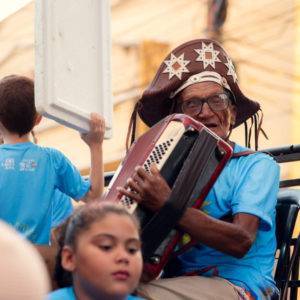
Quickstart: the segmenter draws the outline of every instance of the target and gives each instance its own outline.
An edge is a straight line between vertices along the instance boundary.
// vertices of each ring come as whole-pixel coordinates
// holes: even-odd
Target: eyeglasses
[[[203,103],[207,103],[210,109],[215,112],[224,110],[228,108],[230,101],[228,95],[224,93],[220,93],[220,94],[213,95],[209,97],[201,99],[193,99],[186,101],[182,102],[181,107],[183,114],[187,114],[192,116],[197,115],[202,111]]]

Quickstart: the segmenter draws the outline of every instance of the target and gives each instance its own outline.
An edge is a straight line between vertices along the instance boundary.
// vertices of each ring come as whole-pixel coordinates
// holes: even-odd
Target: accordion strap
[[[233,153],[232,157],[230,158],[238,158],[244,156],[248,156],[248,155],[256,153],[258,151],[250,150],[245,150],[247,151],[236,152],[238,153]]]
[[[256,153],[257,151],[252,150],[248,149],[250,150],[240,151],[242,152],[233,153],[232,157],[230,158],[238,158],[244,156],[248,156],[248,155]],[[235,147],[235,142],[231,141],[228,141],[228,142],[232,148],[233,150]]]

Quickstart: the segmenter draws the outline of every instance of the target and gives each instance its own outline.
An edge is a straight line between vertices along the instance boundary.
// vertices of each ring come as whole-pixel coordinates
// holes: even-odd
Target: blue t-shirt
[[[220,276],[230,281],[234,284],[242,287],[249,291],[258,299],[262,299],[262,291],[269,289],[276,290],[275,284],[272,276],[272,272],[274,264],[274,257],[276,249],[275,224],[275,219],[277,195],[279,188],[279,165],[268,155],[257,152],[257,153],[237,158],[232,158],[227,164],[207,196],[202,206],[202,211],[215,218],[219,219],[229,214],[234,215],[238,213],[245,213],[257,216],[260,220],[259,226],[255,240],[252,246],[246,255],[242,258],[236,258],[201,244],[198,244],[187,251],[178,258],[178,267],[173,276],[179,276],[189,272],[198,272],[203,276]],[[246,148],[236,145],[233,152],[240,152],[246,150]]]
[[[72,287],[68,287],[66,288],[62,288],[50,293],[47,297],[46,300],[76,300],[76,299],[73,288]],[[143,299],[135,296],[133,296],[129,295],[123,300],[141,300]]]
[[[49,244],[52,218],[53,200],[55,197],[55,191],[58,190],[74,199],[80,199],[86,194],[90,187],[90,183],[82,178],[79,172],[67,158],[60,151],[50,148],[42,147],[29,142],[28,143],[8,144],[0,145],[0,218],[10,224],[32,242],[36,244]]]
[[[71,198],[59,190],[55,190],[52,206],[52,217],[51,228],[54,228],[58,226],[66,220],[72,213],[74,209],[73,207]]]

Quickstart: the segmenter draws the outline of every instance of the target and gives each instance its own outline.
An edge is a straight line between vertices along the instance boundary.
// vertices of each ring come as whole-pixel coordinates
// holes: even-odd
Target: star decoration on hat
[[[227,75],[231,75],[233,77],[233,81],[236,82],[237,80],[237,74],[236,74],[234,66],[232,61],[229,57],[225,57],[227,58],[227,63],[224,64],[228,67],[228,70]]]
[[[164,73],[169,73],[169,80],[174,76],[181,80],[182,74],[183,73],[189,73],[189,71],[186,66],[187,65],[191,62],[188,60],[184,60],[184,53],[177,57],[172,53],[171,54],[170,60],[165,60],[164,62],[166,65],[167,66],[163,72]]]
[[[202,43],[202,48],[200,49],[194,49],[199,55],[196,59],[196,61],[200,61],[203,62],[203,68],[206,69],[209,65],[213,67],[215,70],[215,62],[221,62],[219,58],[218,59],[218,55],[220,52],[214,49],[213,44],[214,43],[211,43],[207,45],[203,42]]]

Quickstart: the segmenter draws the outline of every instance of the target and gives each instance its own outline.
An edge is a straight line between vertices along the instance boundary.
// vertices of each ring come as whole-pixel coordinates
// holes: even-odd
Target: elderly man
[[[228,163],[207,196],[201,209],[187,208],[178,224],[178,228],[197,241],[195,245],[172,261],[166,269],[162,278],[140,285],[139,293],[147,299],[267,299],[276,296],[277,290],[272,277],[272,271],[276,246],[275,233],[275,212],[276,198],[279,186],[279,167],[270,156],[233,143],[229,138],[232,129],[252,118],[255,129],[256,143],[261,123],[258,119],[259,104],[243,95],[239,88],[236,73],[231,59],[219,44],[212,40],[201,39],[188,42],[174,49],[161,64],[153,81],[146,90],[136,106],[136,110],[145,123],[151,126],[169,114],[176,112],[182,112],[201,122],[213,132],[230,143],[234,151],[233,157]],[[119,191],[135,200],[145,207],[155,212],[161,209],[170,194],[170,188],[160,174],[156,167],[153,165],[149,174],[140,166],[135,173],[127,182],[132,191],[120,187]]]

